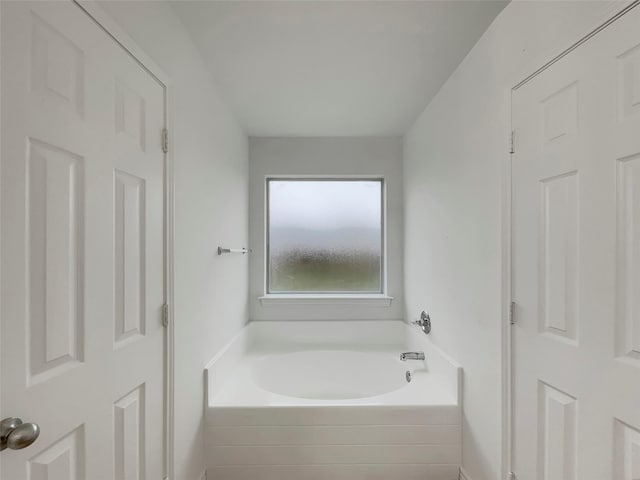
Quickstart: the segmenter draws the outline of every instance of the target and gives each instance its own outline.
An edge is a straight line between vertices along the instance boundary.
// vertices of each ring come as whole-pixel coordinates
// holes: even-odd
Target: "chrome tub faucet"
[[[425,360],[425,356],[424,352],[405,352],[400,354],[400,359],[401,361],[412,360]]]

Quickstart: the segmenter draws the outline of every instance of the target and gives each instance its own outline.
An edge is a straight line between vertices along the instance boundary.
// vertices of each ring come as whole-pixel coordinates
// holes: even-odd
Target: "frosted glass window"
[[[268,196],[268,224],[267,273],[268,293],[382,293],[383,237],[383,180],[367,180],[269,179],[267,184]]]

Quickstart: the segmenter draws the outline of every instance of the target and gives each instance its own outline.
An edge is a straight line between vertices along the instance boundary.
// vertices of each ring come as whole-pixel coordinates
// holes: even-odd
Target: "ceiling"
[[[202,1],[180,0],[171,3],[192,36],[219,87],[247,133],[253,136],[359,136],[400,135],[405,133],[435,94],[505,5],[507,1],[392,1]]]

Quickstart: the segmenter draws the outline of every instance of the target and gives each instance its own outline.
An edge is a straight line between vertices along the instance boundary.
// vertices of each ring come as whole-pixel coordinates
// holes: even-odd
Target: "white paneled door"
[[[2,480],[161,480],[164,468],[164,331],[162,320],[164,297],[164,156],[161,141],[164,124],[164,88],[74,2],[14,2],[2,1],[1,6],[2,27],[1,316],[1,418],[14,417],[39,424],[41,434],[34,444],[19,450],[8,448],[0,453]]]
[[[640,480],[640,7],[636,7],[513,93],[513,119],[515,131],[515,152],[513,159],[513,294],[516,305],[513,333],[513,406],[514,410],[513,467],[517,480]]]

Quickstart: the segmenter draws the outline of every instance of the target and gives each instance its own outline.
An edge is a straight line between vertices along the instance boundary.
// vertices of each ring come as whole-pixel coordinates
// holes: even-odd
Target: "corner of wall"
[[[459,476],[459,480],[472,480],[471,476],[465,471],[463,467],[460,467]]]

